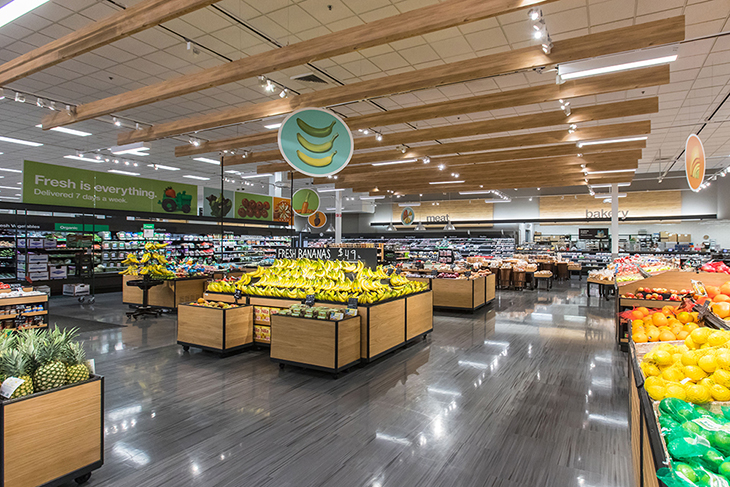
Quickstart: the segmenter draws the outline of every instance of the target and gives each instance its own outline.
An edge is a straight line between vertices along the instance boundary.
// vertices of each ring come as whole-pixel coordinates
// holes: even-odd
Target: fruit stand
[[[188,304],[181,304],[178,309],[177,342],[186,351],[193,347],[218,353],[223,357],[253,346],[253,309],[249,306],[207,301],[201,298],[195,302]]]
[[[460,279],[447,277],[441,277],[425,274],[421,277],[409,278],[415,281],[427,283],[433,292],[433,304],[434,308],[475,311],[492,302],[496,296],[496,274],[490,274],[473,278]],[[431,272],[411,269],[411,273]]]
[[[195,301],[203,295],[208,277],[207,276],[197,277],[165,279],[162,285],[154,287],[149,290],[149,305],[160,308],[177,309],[180,304],[189,303]],[[128,275],[123,276],[122,296],[123,304],[141,306],[143,303],[143,291],[136,287],[126,285],[129,280],[138,280],[140,276]]]

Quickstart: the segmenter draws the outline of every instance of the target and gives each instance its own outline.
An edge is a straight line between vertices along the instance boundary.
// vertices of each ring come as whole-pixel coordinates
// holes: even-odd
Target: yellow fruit
[[[664,350],[657,350],[654,354],[654,362],[658,365],[671,365],[673,362],[672,357],[670,353]]]
[[[651,398],[656,401],[661,401],[665,396],[666,390],[664,386],[658,385],[654,385],[645,387],[645,389]]]
[[[713,355],[709,354],[703,356],[699,359],[697,365],[703,370],[709,374],[714,372],[717,368],[717,364]]]
[[[707,375],[704,370],[697,366],[690,365],[684,367],[684,373],[686,377],[694,381],[699,381],[707,377]]]
[[[668,381],[673,382],[679,382],[685,378],[685,374],[677,367],[670,367],[662,372],[662,378]]]
[[[724,386],[719,384],[714,384],[710,389],[711,395],[715,401],[730,401],[730,389]]]
[[[686,393],[684,387],[677,383],[672,383],[665,386],[665,391],[664,398],[674,398],[682,400],[686,400]]]
[[[684,342],[688,349],[691,350],[698,349],[700,345],[695,344],[692,338],[691,334],[685,338]]]
[[[692,351],[688,351],[684,353],[683,353],[681,357],[681,361],[682,365],[686,366],[691,365],[697,365],[697,358],[696,354]]]
[[[654,376],[658,376],[661,375],[661,372],[656,365],[646,362],[642,362],[641,364],[641,368],[643,372],[646,377]]]
[[[716,383],[722,385],[726,387],[730,387],[730,372],[724,369],[719,368],[712,374],[711,379]]]
[[[711,329],[702,327],[696,329],[689,334],[693,342],[700,345],[707,343],[709,337],[713,332]]]
[[[656,385],[659,385],[663,387],[665,386],[665,382],[662,378],[655,376],[650,376],[645,378],[644,382],[644,386],[645,388]]]
[[[718,368],[730,368],[730,351],[721,350],[716,354],[715,358]]]
[[[676,363],[681,362],[682,353],[675,353],[672,355],[672,359],[673,363]]]
[[[697,384],[693,385],[688,383],[685,388],[686,396],[686,400],[693,403],[698,404],[702,404],[712,401],[712,396],[710,390],[706,387],[702,385]]]
[[[728,338],[726,332],[719,330],[711,333],[708,338],[708,343],[714,347],[719,346],[727,342]]]
[[[715,385],[715,383],[710,377],[703,379],[699,382],[699,384],[704,386],[708,388],[708,389]]]

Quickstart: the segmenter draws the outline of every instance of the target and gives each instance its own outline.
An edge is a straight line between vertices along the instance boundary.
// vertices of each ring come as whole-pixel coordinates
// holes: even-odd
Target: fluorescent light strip
[[[4,171],[9,172],[18,173],[22,174],[22,170],[18,170],[6,168],[0,168],[0,171]],[[0,154],[2,154],[1,152]]]
[[[85,132],[64,127],[54,127],[49,130],[72,135],[84,137],[92,135],[91,133]],[[34,127],[38,128],[42,128],[42,124],[39,124]]]
[[[494,193],[496,194],[494,190],[476,190],[474,191],[459,191],[460,196],[461,195],[473,195],[486,194],[490,194]]]
[[[378,200],[383,199],[386,197],[384,196],[361,196],[360,199],[363,200]]]
[[[139,176],[140,174],[141,173],[130,172],[119,170],[111,169],[106,172],[120,174],[124,175],[135,176]]]
[[[648,140],[648,136],[641,136],[639,137],[626,138],[616,139],[600,140],[588,141],[581,141],[577,143],[577,147],[580,148],[584,146],[593,145],[597,145],[617,143],[628,142]]]
[[[102,158],[102,160],[97,160],[94,158],[89,158],[81,156],[67,155],[68,156],[64,156],[64,158],[69,159],[78,160],[86,162],[100,163],[104,162]]]
[[[418,202],[414,202],[412,203],[399,203],[398,207],[420,207],[422,203]]]
[[[195,161],[203,162],[213,164],[220,165],[220,161],[219,160],[215,160],[208,158],[202,157],[198,157],[193,159]]]
[[[343,188],[328,188],[324,189],[317,189],[316,191],[320,193],[337,192],[345,191],[345,189]]]
[[[259,174],[255,174],[243,175],[239,176],[243,179],[247,179],[263,177],[269,177],[274,175],[271,173],[261,173]]]
[[[619,173],[636,172],[637,169],[624,169],[620,170],[612,170],[600,171],[586,172],[587,175],[595,175],[608,174]]]
[[[413,158],[409,159],[408,159],[393,161],[374,163],[370,164],[373,166],[379,166],[392,165],[399,164],[416,162],[418,159]]]
[[[181,169],[179,168],[156,164],[148,164],[148,167],[159,169],[174,171],[178,171]]]
[[[593,185],[589,185],[593,188],[609,188],[613,185],[611,184],[597,184]],[[617,183],[617,186],[620,187],[630,186],[632,184],[630,183]]]
[[[674,61],[677,59],[677,55],[673,55],[663,57],[633,62],[610,66],[603,67],[559,75],[562,80],[567,80],[592,76],[620,71],[628,70],[657,65],[669,63]]]
[[[0,199],[17,200],[21,199],[18,197],[12,197],[0,196]],[[1,14],[1,9],[0,12]]]
[[[10,23],[25,14],[31,11],[49,1],[50,0],[15,0],[0,8],[0,27]]]
[[[276,129],[281,127],[282,123],[276,123],[272,124],[265,125],[263,126],[267,129]]]
[[[0,142],[6,142],[35,147],[43,146],[43,144],[41,143],[34,142],[0,136]],[[0,13],[1,13],[3,9],[0,9]]]
[[[192,175],[185,175],[181,177],[192,179],[201,180],[209,180],[212,178],[198,176]]]
[[[457,180],[455,181],[445,181],[433,182],[429,182],[430,185],[451,184],[460,184],[466,182],[463,180]]]
[[[594,196],[596,199],[607,198],[610,200],[610,199],[612,195],[611,194],[607,194],[603,193],[605,194],[597,194]],[[620,198],[626,197],[627,195],[627,193],[619,193],[618,196]]]
[[[0,188],[4,189],[8,189],[15,190],[21,189],[22,188],[7,186],[0,186]]]

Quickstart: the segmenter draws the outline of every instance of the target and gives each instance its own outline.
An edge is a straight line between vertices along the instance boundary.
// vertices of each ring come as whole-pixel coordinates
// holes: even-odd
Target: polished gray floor
[[[473,314],[436,312],[432,337],[332,381],[328,375],[291,368],[282,370],[269,361],[267,351],[248,352],[224,359],[196,351],[185,353],[175,343],[175,315],[132,323],[126,322],[119,294],[98,295],[96,304],[82,306],[69,297],[51,300],[51,320],[61,326],[79,326],[90,357],[96,360],[97,371],[106,376],[106,464],[92,475],[89,486],[198,486],[347,487],[368,486],[631,487],[627,407],[626,357],[614,347],[613,304],[585,294],[584,282],[559,283],[550,291],[500,292],[493,306]]]

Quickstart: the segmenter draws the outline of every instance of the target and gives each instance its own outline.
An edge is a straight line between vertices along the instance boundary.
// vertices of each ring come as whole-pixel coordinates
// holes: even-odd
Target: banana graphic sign
[[[314,177],[324,177],[338,173],[348,164],[353,154],[354,146],[352,134],[343,120],[331,111],[319,108],[303,108],[292,113],[283,121],[278,134],[278,143],[281,154],[289,165],[297,171],[306,175]]]
[[[703,182],[705,174],[705,154],[702,142],[697,135],[691,134],[686,141],[685,154],[685,163],[686,175],[689,186],[694,192],[698,192]]]

